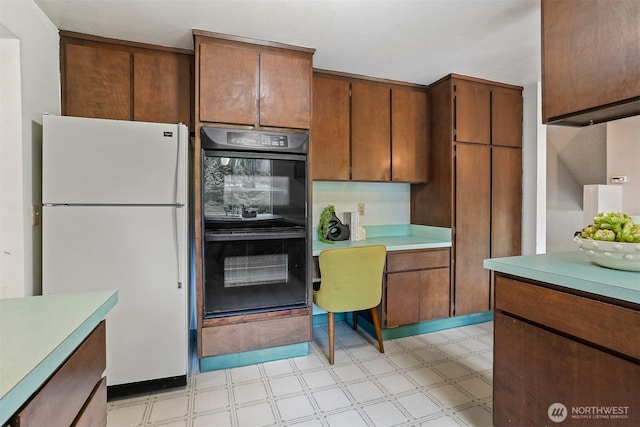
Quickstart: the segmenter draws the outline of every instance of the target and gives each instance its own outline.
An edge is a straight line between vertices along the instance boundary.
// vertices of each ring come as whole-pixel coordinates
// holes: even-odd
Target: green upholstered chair
[[[386,255],[386,247],[382,245],[330,249],[322,251],[319,256],[321,283],[319,290],[314,293],[314,303],[320,308],[328,312],[329,363],[334,364],[334,313],[353,312],[354,328],[357,328],[357,311],[370,309],[380,351],[384,354],[384,349],[378,316],[377,308],[381,301],[383,274]]]

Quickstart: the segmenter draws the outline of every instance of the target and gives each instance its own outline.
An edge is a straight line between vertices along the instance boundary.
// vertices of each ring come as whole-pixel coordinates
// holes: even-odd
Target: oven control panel
[[[283,148],[288,147],[288,135],[278,135],[262,133],[248,132],[227,132],[227,142],[229,145],[250,147],[279,147]]]
[[[307,154],[309,134],[307,131],[293,132],[278,132],[263,130],[252,130],[221,128],[202,126],[200,131],[202,148],[206,150],[228,150],[241,151],[245,150],[252,151],[282,152],[303,154]]]

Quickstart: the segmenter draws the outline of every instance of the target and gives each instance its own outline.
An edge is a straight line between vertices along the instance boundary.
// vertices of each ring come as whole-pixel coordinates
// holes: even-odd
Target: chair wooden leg
[[[328,323],[329,345],[329,362],[332,366],[334,363],[334,313],[332,312],[328,312]]]
[[[353,312],[352,314],[353,320],[352,328],[355,330],[357,330],[357,317],[358,313],[357,312]]]
[[[384,354],[384,348],[379,321],[377,307],[373,307],[372,309],[371,307],[371,313],[372,319],[376,334],[379,346],[380,352]]]

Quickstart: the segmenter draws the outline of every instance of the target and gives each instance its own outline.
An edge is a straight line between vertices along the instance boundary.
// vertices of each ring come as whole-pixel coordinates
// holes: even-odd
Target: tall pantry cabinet
[[[521,238],[522,173],[522,87],[451,74],[429,86],[428,107],[430,114],[430,183],[411,185],[411,223],[452,228],[451,279],[452,313],[457,316],[490,310],[492,305],[491,278],[490,272],[482,267],[485,258],[519,255]]]

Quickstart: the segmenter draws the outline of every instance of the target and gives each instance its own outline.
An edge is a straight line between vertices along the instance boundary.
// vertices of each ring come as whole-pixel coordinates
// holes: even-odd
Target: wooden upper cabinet
[[[580,0],[543,0],[541,4],[542,26],[542,105],[543,123],[549,123],[581,126],[640,114],[640,2],[636,0],[593,0],[586,3]]]
[[[311,77],[312,63],[310,55],[305,57],[263,52],[260,56],[260,125],[267,126],[308,129],[311,121]]]
[[[390,181],[391,177],[390,138],[390,87],[365,81],[352,81],[351,117],[352,125],[351,134],[351,164],[352,170],[350,179],[361,181]]]
[[[500,86],[481,81],[464,80],[459,78],[453,78],[454,100],[454,142],[462,142],[488,144],[516,147],[522,147],[522,123],[523,109],[522,88],[508,85]]]
[[[478,82],[455,79],[454,84],[454,141],[487,144],[491,144],[491,91],[490,86]]]
[[[311,120],[311,101],[312,49],[301,48],[297,50],[277,47],[275,43],[260,44],[236,40],[232,37],[222,38],[207,36],[205,32],[194,30],[199,72],[199,121],[243,125],[300,129],[309,129]]]
[[[206,43],[202,43],[198,46],[200,57],[199,72],[200,112],[200,120],[204,121],[237,124],[255,124],[258,120],[258,110],[259,58],[258,51]]]
[[[427,98],[425,86],[415,85],[324,70],[314,72],[312,159],[312,179],[415,183],[428,181]]]
[[[391,161],[392,167],[392,181],[405,182],[426,182],[428,170],[427,143],[427,105],[426,92],[397,88],[393,88],[391,92],[392,105],[391,112],[392,133],[391,137],[392,145]]]
[[[134,69],[133,86],[133,120],[166,123],[180,122],[188,125],[192,124],[191,109],[192,101],[191,68],[192,58],[188,55],[179,55],[168,53],[161,53],[152,55],[139,53],[134,53],[133,58]]]
[[[127,120],[131,120],[131,54],[125,51],[95,46],[68,44],[62,44],[62,97],[63,101],[62,110],[63,115],[84,117]]]
[[[350,156],[350,145],[349,141],[350,131],[350,98],[349,94],[350,84],[347,80],[315,74],[313,80],[313,116],[312,127],[313,131],[311,145],[311,172],[313,180],[349,180]]]
[[[193,55],[184,51],[175,49],[167,49],[145,44],[109,39],[83,34],[61,31],[60,47],[61,53],[61,82],[62,114],[72,116],[153,122],[176,123],[181,122],[193,129],[192,99],[193,71]]]
[[[522,147],[523,113],[523,101],[521,89],[514,89],[499,87],[492,87],[491,98],[491,129],[492,135],[491,140],[493,145],[497,145],[517,147]]]

